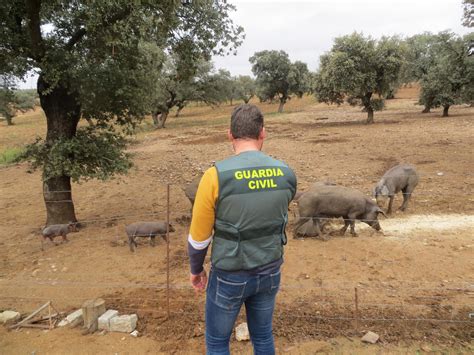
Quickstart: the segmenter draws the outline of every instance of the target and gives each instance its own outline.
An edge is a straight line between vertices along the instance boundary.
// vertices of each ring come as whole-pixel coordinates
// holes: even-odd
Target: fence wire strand
[[[469,301],[474,298],[474,282],[461,282],[444,284],[440,282],[398,280],[384,284],[365,281],[347,280],[315,280],[313,285],[303,285],[296,283],[286,283],[281,286],[281,291],[289,293],[302,290],[313,292],[311,301],[278,302],[275,317],[282,320],[293,319],[309,319],[322,321],[392,322],[396,321],[413,323],[424,322],[457,324],[473,324],[472,320],[456,319],[455,309],[473,309],[474,303]],[[54,292],[57,288],[73,290],[85,294],[97,294],[105,291],[118,293],[133,290],[155,290],[158,296],[115,294],[100,296],[108,301],[121,303],[116,307],[122,311],[145,312],[159,315],[165,317],[170,313],[174,316],[203,318],[203,312],[196,312],[169,310],[164,299],[165,290],[186,291],[185,299],[174,298],[170,300],[173,306],[204,308],[204,300],[192,297],[193,291],[187,280],[187,262],[183,270],[174,270],[168,273],[162,270],[154,270],[155,275],[163,278],[167,275],[172,275],[175,282],[167,286],[167,282],[157,283],[115,282],[111,281],[95,282],[63,279],[33,280],[18,278],[9,280],[0,278],[0,299],[4,303],[14,304],[20,301],[28,301],[32,302],[50,300],[77,304],[83,301],[85,296],[59,297],[34,296],[30,290],[42,286],[42,293]],[[148,217],[164,219],[167,211],[151,206],[151,212],[86,219],[78,221],[84,225],[90,225],[114,222],[114,226],[107,226],[106,229],[116,227],[116,235],[110,236],[88,237],[84,239],[94,242],[122,242],[125,247],[127,240],[124,230],[119,230],[119,222]],[[337,316],[297,314],[293,312],[281,313],[286,309],[302,309],[309,303],[317,307],[341,307],[348,315]],[[451,307],[449,316],[440,318],[418,316],[422,312],[433,306]],[[358,305],[361,315],[353,316],[353,309],[354,302],[351,297],[334,299],[334,292],[346,292],[349,296],[354,288],[358,287],[360,299]],[[2,247],[15,247],[36,242],[37,237],[28,237],[27,240],[16,243],[0,243]],[[312,220],[331,221],[336,219],[325,216],[301,216],[299,220]],[[24,225],[18,226],[0,225],[0,228],[33,228],[32,234],[38,229],[38,225]],[[189,210],[173,212],[173,218],[177,221],[190,214]],[[346,219],[346,221],[375,222],[379,219]],[[376,316],[364,316],[364,310],[375,310]],[[0,265],[14,265],[17,261],[2,260]],[[84,273],[64,273],[66,277],[82,276]],[[388,316],[393,309],[403,315],[399,317]],[[386,299],[381,302],[377,299],[384,296],[385,291],[385,296],[393,298],[393,303]],[[51,201],[51,203],[67,203],[73,200],[64,200]],[[467,301],[463,298],[453,302],[452,298],[457,296],[467,297]],[[69,193],[73,191],[51,191],[47,193]],[[428,194],[412,194],[416,197],[432,195]],[[155,309],[145,303],[157,304]],[[45,259],[38,261],[45,264],[50,262]],[[418,312],[409,316],[407,312]],[[332,312],[323,308],[322,312]],[[411,294],[410,292],[430,294]],[[49,268],[41,273],[51,271]],[[22,260],[18,264],[26,264]],[[118,231],[124,236],[119,237]],[[33,268],[40,266],[33,264]],[[141,305],[132,306],[137,303]]]

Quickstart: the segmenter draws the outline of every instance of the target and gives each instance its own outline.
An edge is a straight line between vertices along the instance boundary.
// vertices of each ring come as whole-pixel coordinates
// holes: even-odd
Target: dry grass
[[[15,147],[21,147],[28,143],[32,142],[36,136],[45,137],[46,131],[46,121],[45,116],[40,107],[35,110],[19,116],[14,119],[15,126],[0,125],[0,151]],[[228,124],[227,123],[233,108],[241,102],[235,102],[234,105],[224,104],[217,107],[213,107],[195,104],[191,104],[182,111],[180,117],[174,117],[175,111],[171,112],[167,122],[167,128],[171,129],[181,127],[203,127]],[[311,96],[306,96],[301,99],[294,98],[285,105],[285,110],[284,114],[304,111],[307,107],[316,104],[315,98]],[[277,115],[278,103],[258,103],[258,99],[251,102],[258,105],[264,114],[269,115]],[[151,118],[147,117],[138,127],[137,132],[137,138],[141,137],[153,129]]]
[[[318,103],[314,96],[307,95],[300,99],[294,97],[285,104],[284,113],[278,114],[278,102],[270,103],[260,103],[255,97],[250,103],[257,105],[270,121],[286,121],[296,113],[299,120],[307,118],[323,123],[329,116],[342,115],[345,120],[350,117],[362,124],[365,120],[365,114],[357,107],[328,105]],[[18,116],[14,120],[15,126],[0,125],[0,152],[10,148],[20,148],[34,140],[36,136],[44,137],[46,133],[46,120],[43,111],[39,107],[34,110]],[[241,102],[235,101],[232,105],[225,103],[215,107],[208,106],[196,103],[192,103],[182,111],[179,117],[175,117],[175,109],[170,113],[166,126],[170,129],[182,127],[203,127],[227,125],[232,109]],[[387,111],[397,110],[397,114],[403,114],[407,111],[412,111],[420,88],[416,85],[400,89],[396,96],[397,100],[387,101]],[[137,128],[137,138],[139,139],[154,129],[149,116]],[[376,122],[381,117],[385,116],[383,111],[375,115]]]

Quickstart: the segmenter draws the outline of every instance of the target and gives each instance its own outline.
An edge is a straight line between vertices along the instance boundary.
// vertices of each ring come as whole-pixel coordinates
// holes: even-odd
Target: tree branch
[[[41,0],[26,0],[26,9],[28,20],[28,28],[30,40],[30,45],[32,58],[40,62],[44,56],[43,39],[41,33],[40,22],[40,18]]]
[[[67,43],[65,47],[66,50],[71,50],[74,46],[77,43],[85,36],[86,32],[87,32],[85,28],[81,27],[83,28],[79,28],[71,37]]]

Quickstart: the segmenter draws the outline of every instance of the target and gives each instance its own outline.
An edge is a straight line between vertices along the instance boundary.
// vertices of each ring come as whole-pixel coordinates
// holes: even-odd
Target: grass
[[[15,162],[16,159],[22,154],[24,150],[21,148],[7,148],[0,152],[0,165],[7,165]]]

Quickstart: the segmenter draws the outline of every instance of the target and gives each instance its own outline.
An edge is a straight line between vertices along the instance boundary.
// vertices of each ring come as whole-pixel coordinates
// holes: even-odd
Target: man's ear
[[[262,127],[262,128],[259,135],[259,139],[265,139],[266,137],[266,132],[265,127]]]
[[[234,138],[229,128],[227,131],[227,136],[229,141],[233,141]]]

